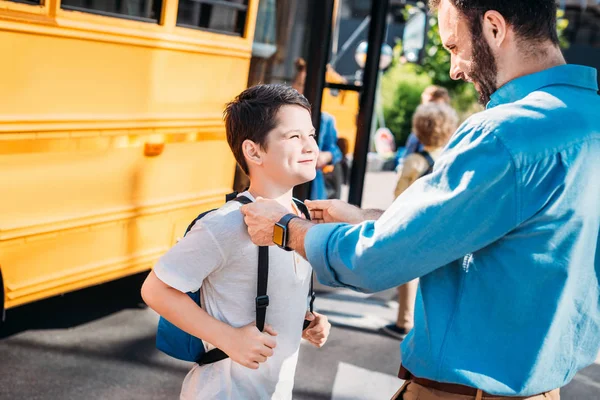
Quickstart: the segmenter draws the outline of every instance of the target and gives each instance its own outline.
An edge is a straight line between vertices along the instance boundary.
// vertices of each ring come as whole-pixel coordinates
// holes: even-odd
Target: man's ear
[[[263,161],[262,158],[262,153],[260,150],[260,146],[251,140],[247,139],[242,144],[242,148],[243,154],[248,164],[261,165]]]
[[[483,18],[482,28],[484,37],[485,37],[492,48],[499,48],[503,45],[508,34],[509,27],[504,17],[496,11],[491,10],[486,12]]]

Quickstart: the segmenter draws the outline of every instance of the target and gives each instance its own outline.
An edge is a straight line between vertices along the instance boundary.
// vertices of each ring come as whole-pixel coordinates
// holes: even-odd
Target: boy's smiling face
[[[313,180],[316,175],[316,166],[319,150],[315,135],[315,130],[312,124],[311,115],[305,108],[294,105],[286,105],[281,107],[277,113],[277,126],[267,136],[266,151],[261,151],[262,173],[268,175],[271,180],[292,187]]]

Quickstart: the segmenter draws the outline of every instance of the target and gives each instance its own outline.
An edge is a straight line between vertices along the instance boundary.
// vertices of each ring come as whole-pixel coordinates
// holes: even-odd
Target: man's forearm
[[[305,241],[305,237],[308,231],[315,223],[299,218],[296,218],[291,220],[288,226],[288,231],[289,237],[288,242],[288,246],[306,259]],[[360,210],[361,212],[362,221],[359,222],[370,220],[377,220],[384,212],[383,210],[371,209],[364,210]]]
[[[298,218],[294,218],[289,222],[288,229],[289,238],[288,243],[288,247],[292,248],[296,252],[306,259],[306,251],[304,246],[305,242],[305,238],[308,230],[315,224],[311,222],[303,219]]]

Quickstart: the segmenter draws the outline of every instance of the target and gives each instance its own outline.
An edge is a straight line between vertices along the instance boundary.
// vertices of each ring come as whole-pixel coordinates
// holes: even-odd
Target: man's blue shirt
[[[359,225],[323,224],[309,229],[305,244],[308,258],[322,283],[333,286],[345,286],[362,291],[381,291],[422,276],[416,307],[414,328],[401,345],[403,365],[416,376],[477,387],[493,394],[527,396],[565,386],[578,371],[594,362],[600,348],[600,258],[599,254],[600,194],[600,98],[594,69],[575,65],[563,65],[513,80],[495,92],[486,110],[469,118],[455,133],[431,174],[417,181],[403,193],[377,221],[368,221]]]

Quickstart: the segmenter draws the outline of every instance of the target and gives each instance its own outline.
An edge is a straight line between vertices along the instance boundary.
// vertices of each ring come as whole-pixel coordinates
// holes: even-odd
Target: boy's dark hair
[[[557,14],[557,5],[555,0],[449,0],[468,20],[474,40],[479,39],[484,15],[488,11],[493,10],[500,13],[514,30],[520,39],[536,41],[542,41],[549,40],[557,46],[559,42],[556,24]],[[442,0],[429,0],[429,7],[434,10],[438,8]]]
[[[224,116],[227,140],[237,162],[245,173],[249,173],[247,164],[243,154],[242,145],[245,140],[250,140],[259,145],[266,150],[266,139],[269,132],[277,126],[276,114],[281,107],[287,105],[295,105],[304,108],[310,113],[311,107],[307,99],[291,87],[281,84],[262,84],[248,88],[241,93],[232,101],[227,104],[224,111]]]

